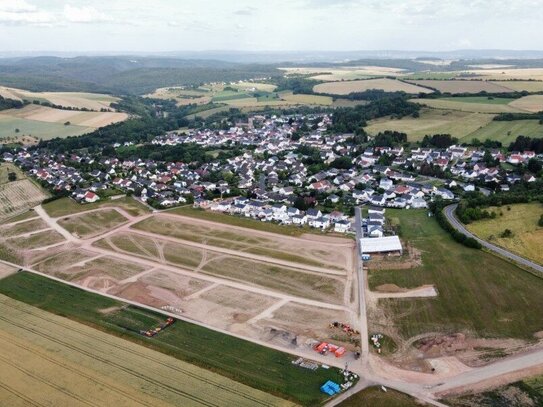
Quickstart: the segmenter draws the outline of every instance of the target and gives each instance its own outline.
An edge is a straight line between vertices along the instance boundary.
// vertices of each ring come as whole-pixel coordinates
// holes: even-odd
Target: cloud
[[[39,11],[37,7],[23,0],[0,0],[0,23],[16,25],[26,24],[45,25],[49,25],[53,23],[55,19],[52,14],[44,11]]]
[[[76,7],[72,6],[68,4],[69,5],[65,5],[62,16],[65,22],[74,23],[83,23],[106,22],[111,22],[114,20],[112,18],[100,12],[93,7],[88,6]]]
[[[246,16],[250,16],[254,14],[258,10],[254,7],[249,6],[242,9],[240,9],[234,12],[235,15]]]

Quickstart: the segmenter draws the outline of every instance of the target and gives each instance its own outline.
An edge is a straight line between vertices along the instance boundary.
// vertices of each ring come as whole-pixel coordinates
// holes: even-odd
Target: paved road
[[[479,238],[467,230],[455,216],[455,211],[457,207],[457,203],[444,208],[444,213],[448,220],[455,229],[469,237],[471,237],[478,241],[482,246],[496,253],[517,263],[528,267],[541,273],[543,273],[543,266],[542,266],[499,247]]]
[[[360,207],[355,207],[356,251],[355,265],[358,276],[357,280],[358,284],[359,308],[359,316],[360,320],[359,323],[361,338],[361,363],[362,367],[367,369],[368,365],[369,349],[369,338],[367,318],[367,310],[365,294],[366,292],[366,280],[367,276],[363,269],[363,263],[361,259],[361,255],[360,238],[362,237],[361,224],[361,211]]]

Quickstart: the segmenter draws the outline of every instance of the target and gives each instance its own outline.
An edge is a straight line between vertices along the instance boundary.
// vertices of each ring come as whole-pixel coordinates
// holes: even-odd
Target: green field
[[[293,356],[182,321],[178,321],[162,333],[151,339],[144,338],[136,332],[151,327],[164,320],[164,316],[91,293],[26,272],[20,272],[0,280],[0,293],[17,300],[117,335],[134,342],[205,368],[255,388],[293,400],[304,405],[312,406],[320,404],[325,398],[318,388],[328,379],[338,379],[338,370],[333,368],[328,370],[320,368],[315,372],[292,365]]]
[[[421,141],[425,135],[442,134],[449,134],[460,139],[467,137],[471,140],[471,134],[484,127],[490,123],[494,115],[488,114],[463,112],[459,111],[424,108],[420,110],[420,118],[405,117],[399,120],[392,120],[388,117],[369,121],[365,130],[371,135],[387,130],[394,130],[406,133],[409,141]]]
[[[92,128],[74,125],[66,125],[59,123],[51,123],[47,122],[23,119],[0,114],[0,143],[3,139],[10,138],[18,138],[24,135],[46,140],[58,137],[64,138],[71,136],[81,135],[95,130]],[[17,134],[16,129],[20,129]]]
[[[379,304],[390,317],[401,335],[406,338],[428,332],[467,332],[483,337],[504,337],[532,339],[534,333],[543,329],[543,321],[540,316],[543,312],[543,280],[498,257],[486,252],[467,248],[455,242],[437,223],[433,218],[429,218],[425,210],[387,210],[387,217],[401,226],[401,238],[411,244],[422,253],[422,265],[413,269],[384,271],[371,269],[370,261],[369,285],[371,289],[383,284],[395,284],[401,287],[412,288],[427,284],[434,284],[439,294],[435,299],[398,299],[380,300]],[[384,328],[375,325],[374,329]]]
[[[538,226],[538,222],[543,213],[543,205],[539,203],[531,203],[527,204],[519,204],[500,207],[493,207],[486,209],[499,215],[494,219],[486,219],[477,221],[466,225],[469,230],[481,238],[531,260],[539,264],[543,264],[543,227]],[[511,230],[514,235],[509,238],[504,238],[500,237],[501,233],[506,229]]]
[[[539,120],[519,120],[515,121],[492,121],[485,126],[473,132],[466,137],[466,141],[471,141],[472,138],[476,138],[482,141],[488,139],[499,141],[506,145],[512,142],[520,135],[531,137],[543,137],[543,125],[539,124]]]
[[[403,393],[388,388],[386,393],[379,387],[369,387],[355,394],[339,404],[339,407],[419,407],[422,405],[411,397]]]
[[[94,203],[80,204],[69,198],[64,198],[58,199],[43,205],[44,210],[52,217],[59,217],[108,206],[116,206],[122,208],[130,214],[134,216],[142,215],[149,212],[148,208],[139,202],[130,197],[123,197],[115,200],[109,199],[100,200]]]

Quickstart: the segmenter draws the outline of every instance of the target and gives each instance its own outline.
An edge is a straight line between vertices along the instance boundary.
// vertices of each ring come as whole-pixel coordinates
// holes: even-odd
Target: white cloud
[[[24,0],[0,0],[0,11],[3,12],[20,13],[36,11],[36,7],[34,5],[30,4]]]
[[[100,12],[93,7],[87,6],[77,7],[73,6],[69,5],[65,5],[62,17],[66,22],[73,23],[85,23],[106,22],[110,22],[114,20],[105,14]]]

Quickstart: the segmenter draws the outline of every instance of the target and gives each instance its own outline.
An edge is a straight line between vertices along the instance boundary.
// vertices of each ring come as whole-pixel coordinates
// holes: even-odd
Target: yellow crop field
[[[495,103],[491,100],[487,100],[484,98],[480,98],[480,101],[476,100],[464,100],[468,98],[460,97],[454,98],[432,99],[412,99],[411,101],[428,106],[429,107],[437,109],[445,109],[479,113],[492,113],[496,114],[501,113],[507,113],[526,112],[527,110],[520,107],[520,105],[514,105],[515,102],[507,104],[508,103]],[[504,102],[509,102],[507,98]]]
[[[383,78],[381,79],[355,80],[356,81],[328,82],[317,85],[313,88],[314,92],[319,93],[342,95],[347,95],[354,92],[361,92],[372,89],[378,89],[390,92],[402,91],[408,93],[414,94],[425,93],[432,93],[432,90],[419,86],[392,79]]]
[[[528,204],[518,204],[507,206],[489,208],[488,210],[497,214],[496,219],[486,219],[474,222],[467,225],[467,229],[481,238],[540,264],[543,264],[543,253],[541,249],[543,246],[543,227],[538,227],[538,222],[543,213],[543,206],[539,203],[532,203]],[[505,229],[512,230],[513,237],[500,237]]]
[[[525,111],[534,112],[534,113],[543,111],[543,95],[529,95],[516,100],[510,103],[509,106],[511,106]]]
[[[0,86],[0,96],[16,100],[24,100],[35,101],[33,100],[45,101],[57,105],[68,107],[84,108],[98,111],[103,108],[110,109],[110,104],[120,99],[110,95],[81,92],[34,92],[21,89]]]
[[[504,80],[516,79],[525,80],[543,80],[543,68],[503,68],[499,69],[480,69],[470,70],[466,72],[478,75],[478,78],[495,81]]]
[[[0,294],[0,405],[11,406],[35,405],[80,406],[187,406],[220,405],[252,406],[257,405],[282,406],[293,405],[291,403],[190,364],[73,321],[41,310]]]
[[[126,113],[110,112],[87,112],[58,109],[37,105],[28,105],[20,109],[11,109],[3,111],[1,115],[5,115],[22,119],[52,123],[64,123],[69,122],[74,125],[97,128],[125,120],[129,117]]]
[[[410,82],[417,85],[424,86],[437,90],[443,93],[449,93],[453,94],[464,93],[477,93],[482,92],[493,93],[508,92],[512,91],[508,88],[492,82],[479,80],[433,80],[411,80]]]
[[[508,81],[492,81],[496,84],[510,89],[514,91],[523,92],[521,91],[536,92],[543,92],[543,81],[528,81],[510,80]]]

